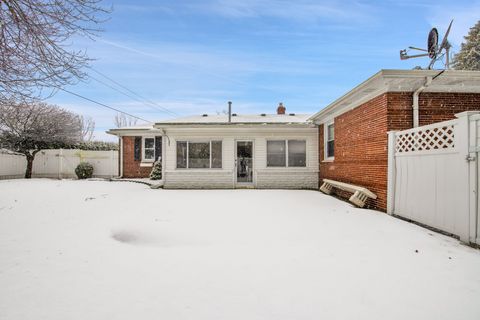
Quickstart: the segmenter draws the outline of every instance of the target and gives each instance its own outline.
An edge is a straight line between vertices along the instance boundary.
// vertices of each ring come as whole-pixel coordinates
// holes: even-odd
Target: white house
[[[144,127],[112,129],[109,133],[119,136],[121,143],[120,153],[121,169],[120,175],[124,177],[148,177],[154,159],[162,158],[164,188],[296,188],[317,189],[319,168],[318,155],[318,128],[306,119],[311,115],[287,113],[281,103],[276,114],[238,115],[234,113],[230,115],[203,115],[158,122],[150,126]]]

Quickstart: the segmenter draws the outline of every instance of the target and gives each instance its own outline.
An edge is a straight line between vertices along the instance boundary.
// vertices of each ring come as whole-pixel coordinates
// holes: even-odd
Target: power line
[[[66,89],[59,87],[55,87],[58,89],[68,93],[74,95],[78,97],[96,104],[104,107],[118,112],[137,119],[150,123],[152,123],[152,122],[142,118],[126,112],[122,111],[118,109],[99,102],[89,98],[73,92]]]
[[[103,82],[98,79],[91,76],[90,77],[95,80],[111,88],[116,91],[121,93],[127,96],[140,102],[146,103],[145,102],[155,109],[159,111],[167,113],[173,116],[179,116],[178,114],[173,111],[172,111],[167,108],[162,106],[157,103],[150,100],[144,97],[125,86],[110,77],[99,71],[90,66],[89,69],[90,69],[101,76],[107,79],[113,83],[134,95],[138,98],[136,99],[129,95]],[[142,101],[138,100],[138,99],[139,97]]]
[[[97,78],[90,75],[88,77],[110,88],[113,90],[118,92],[134,100],[139,102],[144,103],[144,101],[140,100],[137,98],[124,92],[109,84]],[[158,110],[159,109],[153,108],[156,110]],[[161,110],[160,111],[164,112],[165,111]],[[146,105],[150,107],[152,106]]]

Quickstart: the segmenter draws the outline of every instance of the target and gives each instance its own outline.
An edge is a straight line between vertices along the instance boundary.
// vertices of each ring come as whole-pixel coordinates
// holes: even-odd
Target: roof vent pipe
[[[228,101],[228,123],[231,123],[232,109],[232,102],[230,101]]]
[[[413,97],[413,107],[412,105],[413,111],[413,127],[415,128],[419,126],[419,94],[429,86],[433,80],[432,77],[426,77],[425,80],[424,84],[421,86],[414,92]]]

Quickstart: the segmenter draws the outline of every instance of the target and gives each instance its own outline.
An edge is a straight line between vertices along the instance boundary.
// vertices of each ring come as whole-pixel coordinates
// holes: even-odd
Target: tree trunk
[[[25,176],[26,179],[30,179],[32,177],[33,163],[36,153],[37,153],[41,150],[35,150],[31,153],[25,153],[25,154],[27,161],[27,165],[26,169]]]
[[[26,179],[30,179],[32,175],[32,170],[33,166],[34,156],[30,155],[26,155],[27,163],[26,171],[25,173],[25,177]]]

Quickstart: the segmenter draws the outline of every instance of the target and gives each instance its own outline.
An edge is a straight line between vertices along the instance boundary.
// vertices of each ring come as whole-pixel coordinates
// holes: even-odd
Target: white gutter
[[[428,87],[431,83],[433,78],[431,76],[427,76],[425,79],[425,83],[416,90],[413,94],[413,106],[412,104],[413,112],[413,126],[414,128],[419,126],[419,94]]]

